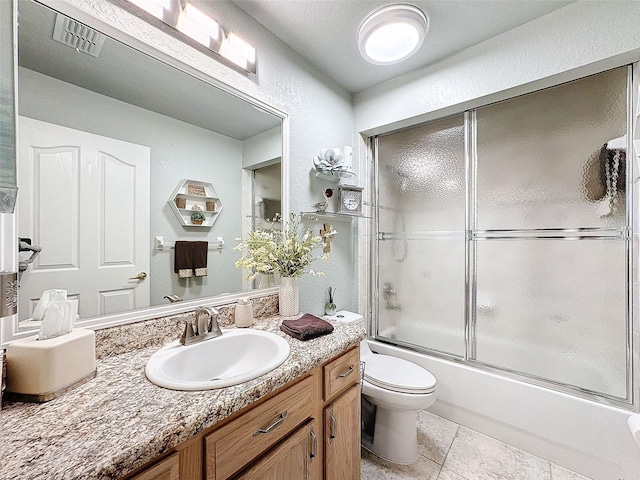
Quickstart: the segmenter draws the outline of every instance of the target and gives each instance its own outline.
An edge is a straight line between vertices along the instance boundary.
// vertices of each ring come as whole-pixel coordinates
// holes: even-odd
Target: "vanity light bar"
[[[172,2],[175,6],[175,2],[171,0],[127,0],[136,5],[160,20],[165,21],[165,14],[172,11]]]
[[[256,74],[256,48],[233,32],[226,34],[217,21],[187,1],[175,0],[126,0],[154,17],[143,16],[140,12],[131,11],[152,24],[156,19],[174,28],[191,39],[199,45],[229,61],[232,65],[250,73]]]
[[[249,70],[252,64],[255,70],[256,52],[255,47],[245,41],[235,33],[231,32],[224,40],[220,48],[220,54],[237,65],[246,70]]]
[[[180,13],[176,27],[179,30],[206,47],[212,49],[219,45],[220,41],[220,28],[218,22],[213,19],[191,4],[187,3],[184,9]]]

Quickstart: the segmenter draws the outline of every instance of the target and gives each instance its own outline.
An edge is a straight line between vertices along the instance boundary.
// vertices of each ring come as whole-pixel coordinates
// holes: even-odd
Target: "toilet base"
[[[399,464],[412,464],[418,459],[417,425],[417,411],[401,411],[393,410],[377,405],[375,427],[372,443],[362,436],[362,447],[387,461]]]

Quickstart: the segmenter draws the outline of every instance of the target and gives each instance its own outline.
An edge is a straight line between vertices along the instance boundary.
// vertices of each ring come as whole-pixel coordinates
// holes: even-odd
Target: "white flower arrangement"
[[[235,262],[235,268],[245,268],[250,272],[246,278],[253,279],[259,274],[267,274],[278,273],[284,277],[297,277],[307,272],[315,276],[323,276],[324,272],[309,270],[310,264],[318,259],[329,260],[329,255],[322,252],[325,238],[334,236],[337,231],[333,230],[323,235],[314,236],[310,228],[305,228],[300,235],[300,222],[297,216],[291,212],[289,216],[289,223],[283,226],[283,230],[272,229],[257,229],[249,233],[247,240],[235,239],[241,243],[232,248],[238,251],[243,251],[243,256]],[[270,225],[280,221],[281,217],[278,213]]]

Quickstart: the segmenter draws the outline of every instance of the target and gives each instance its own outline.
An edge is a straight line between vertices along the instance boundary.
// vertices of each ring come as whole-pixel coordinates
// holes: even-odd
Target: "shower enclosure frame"
[[[476,136],[476,109],[490,104],[479,102],[471,108],[438,118],[431,118],[429,122],[464,114],[465,212],[465,271],[464,356],[420,346],[380,335],[378,331],[381,305],[378,244],[381,236],[379,221],[380,216],[378,142],[380,136],[419,126],[421,122],[397,130],[393,129],[366,138],[369,162],[369,178],[372,218],[369,251],[370,278],[369,287],[370,338],[378,341],[469,366],[481,370],[600,403],[638,411],[640,406],[638,373],[635,366],[639,364],[639,341],[633,342],[634,334],[640,332],[640,322],[637,318],[640,282],[638,274],[640,209],[640,124],[634,132],[634,125],[640,119],[638,62],[627,66],[627,109],[626,228],[575,228],[492,230],[477,230],[477,167]],[[504,367],[489,364],[476,359],[476,314],[477,242],[489,239],[505,241],[522,238],[575,240],[624,240],[626,253],[626,375],[625,380],[626,394],[624,398],[592,390]],[[539,90],[534,88],[529,93]]]

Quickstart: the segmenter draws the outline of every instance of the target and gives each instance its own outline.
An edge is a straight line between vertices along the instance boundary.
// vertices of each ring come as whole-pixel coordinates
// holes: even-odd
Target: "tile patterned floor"
[[[362,459],[361,480],[591,480],[583,476],[492,438],[425,411],[418,414],[418,432],[419,454],[417,462],[407,466],[398,465],[387,462],[362,449]]]

